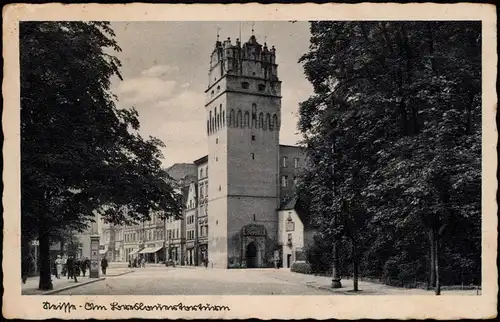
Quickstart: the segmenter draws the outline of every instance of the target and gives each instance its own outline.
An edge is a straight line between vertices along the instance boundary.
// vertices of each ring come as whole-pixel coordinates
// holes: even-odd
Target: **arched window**
[[[267,127],[270,131],[271,129],[271,117],[269,113],[267,113],[266,115],[265,130]]]
[[[276,129],[277,131],[279,128],[277,115],[275,114],[273,114],[272,121],[273,125]]]
[[[252,120],[252,128],[256,128],[257,126],[257,111],[256,113],[257,106],[254,102],[252,105],[252,116],[251,114]]]
[[[218,128],[217,119],[218,116],[217,111],[217,107],[215,107],[214,110],[214,115],[213,119],[214,125],[214,132],[216,132]]]
[[[229,123],[229,127],[234,127],[235,125],[235,113],[233,109],[230,110]]]
[[[270,119],[269,128],[270,131],[273,131],[274,129],[274,121],[271,117]]]
[[[263,114],[262,111],[259,115],[258,128],[262,128],[263,126],[263,120],[264,122],[263,118]]]
[[[245,127],[249,128],[250,126],[249,112],[247,110],[244,115],[244,127]]]
[[[222,127],[224,127],[224,113],[222,109],[222,104],[220,104],[219,109],[220,125]]]
[[[237,116],[236,127],[243,127],[243,123],[242,114],[241,110],[238,110]]]
[[[212,111],[209,111],[209,133],[212,133],[213,129],[212,118]]]

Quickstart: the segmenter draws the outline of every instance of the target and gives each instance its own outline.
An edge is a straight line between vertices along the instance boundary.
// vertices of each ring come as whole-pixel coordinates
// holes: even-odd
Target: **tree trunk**
[[[435,285],[435,237],[434,230],[430,228],[429,234],[430,246],[430,256],[431,254],[430,263],[430,270],[429,281],[429,285],[428,289],[433,288]]]
[[[436,295],[440,295],[440,291],[439,274],[439,268],[438,261],[439,263],[438,257],[439,259],[438,253],[439,255],[438,248],[438,240],[439,239],[435,238],[435,259],[434,257],[435,263],[435,268],[436,282],[435,291]]]
[[[53,288],[51,277],[50,249],[50,237],[48,231],[43,224],[40,223],[39,230],[39,240],[40,262],[40,267],[39,290],[52,290]]]
[[[358,284],[359,270],[359,266],[357,260],[353,261],[353,288],[354,292],[357,292],[358,290]]]

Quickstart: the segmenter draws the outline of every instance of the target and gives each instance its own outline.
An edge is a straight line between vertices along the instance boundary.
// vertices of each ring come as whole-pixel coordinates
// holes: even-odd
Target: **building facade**
[[[105,237],[107,253],[112,248],[115,260],[128,260],[133,256],[144,254],[146,248],[149,261],[171,260],[182,265],[205,265],[216,268],[249,267],[273,267],[276,254],[286,258],[286,266],[292,261],[290,244],[300,247],[304,236],[297,232],[302,229],[289,204],[294,197],[297,180],[306,160],[305,149],[298,147],[279,144],[281,121],[281,82],[278,76],[278,68],[275,49],[258,43],[254,35],[243,45],[238,38],[234,45],[230,39],[216,42],[210,61],[205,104],[208,154],[190,163],[175,164],[167,170],[171,178],[178,183],[185,202],[185,210],[181,219],[170,218],[165,221],[163,229],[153,221],[145,223],[146,227],[122,227],[123,242],[117,244],[116,227],[110,228],[110,237]],[[288,204],[286,212],[296,224],[296,232],[289,243],[290,232],[283,227],[284,205]],[[163,240],[164,256],[159,256]],[[122,245],[123,251],[117,252],[117,245]]]

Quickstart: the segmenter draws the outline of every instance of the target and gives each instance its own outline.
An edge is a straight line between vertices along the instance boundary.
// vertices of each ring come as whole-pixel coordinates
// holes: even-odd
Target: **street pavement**
[[[352,289],[352,280],[346,279],[342,280],[343,287],[339,289],[330,289],[331,277],[293,273],[288,269],[236,269],[228,270],[199,267],[167,267],[156,265],[143,268],[120,268],[110,269],[105,280],[57,292],[56,295],[433,295],[433,291],[400,288],[363,281],[359,281],[360,292],[354,293]],[[443,291],[441,295],[477,295],[476,290],[468,291]],[[122,273],[111,273],[118,270]]]
[[[133,273],[120,276],[107,278],[102,281],[57,293],[57,295],[330,295],[328,291],[309,287],[300,282],[289,281],[273,278],[272,269],[239,269],[227,270],[217,269],[173,267],[147,267],[145,268],[135,268]]]

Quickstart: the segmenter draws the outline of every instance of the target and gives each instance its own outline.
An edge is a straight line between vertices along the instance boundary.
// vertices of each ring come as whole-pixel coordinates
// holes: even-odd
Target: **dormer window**
[[[265,84],[259,84],[258,86],[258,90],[262,92],[263,91],[265,90],[266,86]]]
[[[250,85],[248,82],[242,82],[241,85],[242,88],[245,89],[249,89]]]

